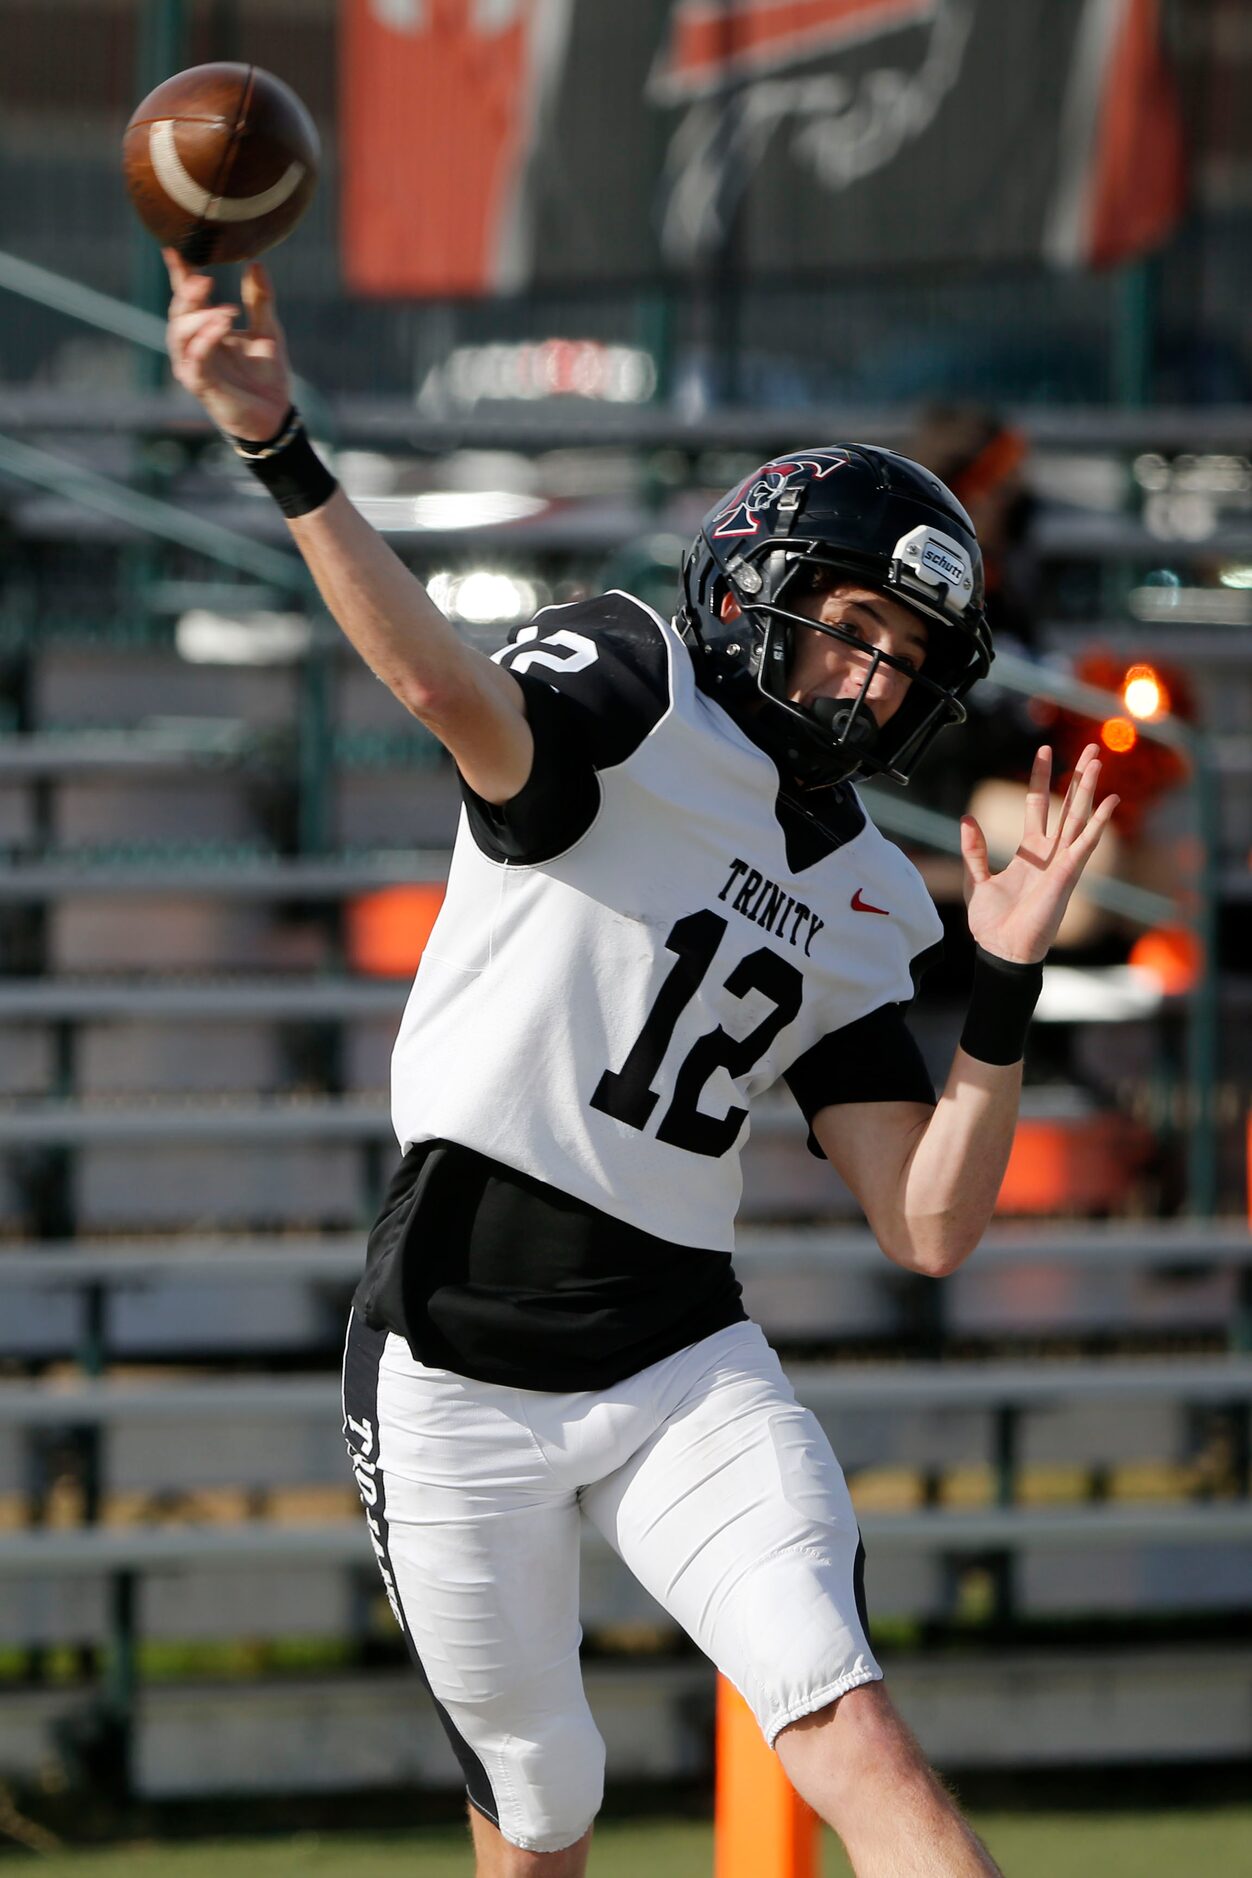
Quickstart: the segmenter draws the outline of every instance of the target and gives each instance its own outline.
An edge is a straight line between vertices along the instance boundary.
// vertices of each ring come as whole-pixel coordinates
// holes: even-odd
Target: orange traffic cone
[[[775,1753],[766,1745],[755,1718],[745,1701],[726,1679],[719,1676],[716,1736],[715,1878],[818,1878],[819,1818],[791,1786]]]

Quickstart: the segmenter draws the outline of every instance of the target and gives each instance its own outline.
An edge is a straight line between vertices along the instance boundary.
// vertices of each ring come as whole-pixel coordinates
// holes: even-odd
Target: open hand
[[[985,836],[972,815],[961,818],[961,839],[969,929],[977,944],[996,957],[1023,963],[1042,961],[1054,940],[1070,898],[1120,799],[1112,794],[1095,806],[1095,795],[1101,771],[1097,745],[1090,744],[1080,754],[1054,830],[1048,831],[1052,752],[1046,745],[1037,751],[1028,786],[1022,839],[1012,859],[1000,873],[991,873]]]
[[[264,267],[252,262],[243,273],[242,296],[248,324],[241,331],[234,328],[239,306],[209,304],[214,283],[209,275],[194,273],[172,248],[163,250],[173,290],[167,326],[167,346],[175,379],[201,402],[212,421],[222,430],[249,441],[264,442],[278,432],[293,401],[284,335],[276,317],[272,284]]]

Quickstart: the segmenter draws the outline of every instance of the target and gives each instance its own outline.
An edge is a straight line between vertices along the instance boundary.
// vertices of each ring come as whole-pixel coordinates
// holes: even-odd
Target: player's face
[[[788,695],[791,702],[809,706],[818,698],[853,699],[861,692],[871,654],[878,651],[891,655],[915,671],[920,670],[929,641],[925,621],[898,602],[873,589],[847,581],[821,592],[796,597],[793,610],[822,623],[839,627],[866,648],[864,652],[822,632],[797,627]],[[879,727],[884,726],[903,701],[911,681],[908,673],[880,663],[873,675],[865,702]]]

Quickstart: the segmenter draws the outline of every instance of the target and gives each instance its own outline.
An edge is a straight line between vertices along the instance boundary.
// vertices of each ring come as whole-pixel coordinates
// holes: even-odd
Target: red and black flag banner
[[[1165,240],[1183,208],[1184,164],[1179,112],[1161,39],[1158,0],[611,0],[343,0],[343,242],[348,285],[362,294],[425,296],[645,280],[703,269],[730,247],[747,276],[1048,259],[1065,265],[1108,264],[1149,250]]]

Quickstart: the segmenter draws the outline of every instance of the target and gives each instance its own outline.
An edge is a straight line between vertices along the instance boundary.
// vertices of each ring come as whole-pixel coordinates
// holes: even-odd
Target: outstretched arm
[[[992,1216],[1009,1157],[1017,1120],[1022,1077],[1021,1039],[1013,1030],[1014,976],[1028,981],[1047,953],[1078,881],[1118,803],[1116,795],[1094,804],[1101,769],[1095,744],[1081,754],[1054,831],[1048,830],[1052,752],[1040,748],[1032,768],[1022,840],[1013,858],[999,874],[991,872],[983,833],[971,816],[962,820],[961,834],[970,933],[984,955],[969,1019],[940,1100],[934,1110],[915,1103],[845,1104],[821,1110],[811,1123],[818,1142],[859,1201],[884,1251],[896,1262],[927,1275],[942,1276],[957,1268],[976,1247]]]
[[[530,773],[533,746],[520,687],[513,676],[461,640],[419,582],[336,486],[321,505],[287,519],[293,538],[334,618],[369,666],[405,706],[445,744],[471,787],[488,802],[505,803],[521,789]],[[191,271],[173,250],[166,250],[172,293],[167,335],[174,377],[199,400],[214,423],[230,437],[260,444],[279,435],[292,405],[290,370],[269,276],[261,266],[249,265],[243,277],[244,328],[237,327],[240,307],[211,304],[212,278]]]

